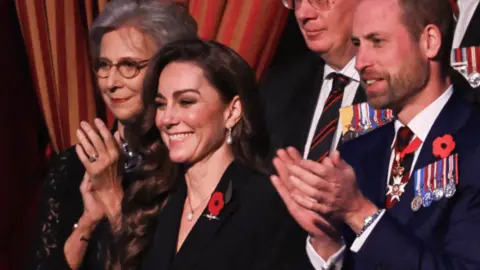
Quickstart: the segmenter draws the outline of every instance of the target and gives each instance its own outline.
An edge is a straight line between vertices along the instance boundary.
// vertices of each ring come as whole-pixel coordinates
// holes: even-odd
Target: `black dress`
[[[168,202],[158,216],[154,240],[144,254],[141,269],[184,270],[219,269],[223,270],[280,269],[296,269],[308,259],[305,252],[306,234],[292,219],[281,199],[270,182],[268,177],[250,170],[235,161],[227,169],[222,177],[213,194],[219,193],[223,194],[223,207],[219,207],[220,212],[215,215],[218,219],[211,219],[210,206],[206,208],[190,232],[177,254],[176,249],[177,240],[186,194],[186,184],[182,176],[179,180],[179,185],[170,196]]]
[[[80,185],[86,170],[78,157],[74,147],[70,147],[52,158],[45,181],[39,208],[38,219],[35,230],[32,249],[29,261],[28,269],[43,270],[57,270],[70,269],[66,261],[64,254],[64,244],[72,232],[74,224],[76,223],[83,213],[83,202],[80,190]],[[90,239],[84,261],[80,269],[102,269],[103,261],[97,259],[101,242],[103,242],[109,222],[105,219],[98,224]]]

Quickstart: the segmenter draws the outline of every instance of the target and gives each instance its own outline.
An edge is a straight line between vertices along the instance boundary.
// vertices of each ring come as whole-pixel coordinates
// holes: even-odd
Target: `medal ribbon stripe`
[[[356,105],[352,105],[353,117],[352,115],[351,127],[355,129],[356,131],[357,129],[357,121],[358,117],[356,111]]]
[[[427,182],[425,184],[425,193],[429,192],[430,190],[431,192],[431,183],[434,176],[434,168],[433,163],[429,168],[429,176],[426,180]]]
[[[443,183],[443,187],[445,187],[447,183],[447,166],[446,159],[444,159],[442,160],[443,166],[442,176],[443,180],[442,178]]]
[[[363,121],[361,121],[363,126],[366,126],[368,124],[369,120],[367,104],[366,103],[362,103],[361,106],[361,113],[362,111],[361,120]]]
[[[454,183],[458,184],[459,179],[458,170],[459,166],[458,168],[458,154],[456,154],[451,157],[455,159],[455,177],[456,181],[455,179],[456,182]]]
[[[472,47],[468,47],[467,50],[467,52],[470,57],[467,57],[467,64],[468,62],[467,68],[468,74],[471,74],[473,71],[473,64],[474,60],[473,60],[475,56],[475,51]]]
[[[369,120],[373,129],[377,128],[377,125],[378,121],[376,119],[376,110],[374,110],[370,105],[369,107]]]
[[[429,207],[431,204],[433,200],[433,196],[431,186],[432,179],[434,178],[434,164],[430,164],[428,167],[428,175],[425,180],[424,187],[424,192],[423,190],[424,195],[423,200],[423,206],[425,207]]]
[[[361,121],[361,109],[360,105],[362,104],[359,104],[355,105],[355,111],[358,117],[357,116],[356,123],[355,122],[357,131],[361,132],[362,128],[361,123],[360,125]]]
[[[421,184],[422,192],[423,204],[425,207],[425,195],[427,192],[426,188],[427,186],[428,179],[430,178],[430,170],[432,166],[428,166],[426,171],[427,171],[424,175],[423,180]]]
[[[424,180],[422,184],[422,197],[425,198],[425,195],[427,190],[426,187],[427,189],[427,184],[431,174],[430,175],[431,171],[431,165],[429,165],[426,170],[426,174],[425,172],[424,177],[423,181]]]
[[[435,163],[435,171],[436,173],[434,181],[434,201],[438,201],[442,199],[444,195],[443,187],[442,185],[443,159]]]

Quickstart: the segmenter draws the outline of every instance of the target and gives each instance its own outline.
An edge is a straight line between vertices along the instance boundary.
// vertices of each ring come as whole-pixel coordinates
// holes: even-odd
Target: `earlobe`
[[[440,51],[442,43],[442,35],[439,28],[437,26],[433,25],[427,25],[424,31],[423,38],[425,39],[423,42],[425,46],[423,46],[424,48],[424,52],[426,57],[430,59],[435,59],[438,55]]]

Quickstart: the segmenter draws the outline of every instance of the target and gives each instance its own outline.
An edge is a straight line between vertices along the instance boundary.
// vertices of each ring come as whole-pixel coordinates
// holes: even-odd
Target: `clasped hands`
[[[356,183],[356,176],[353,168],[342,159],[338,151],[333,152],[330,156],[325,158],[320,162],[302,159],[300,153],[293,147],[277,150],[277,156],[272,160],[278,174],[271,176],[271,180],[287,207],[290,213],[301,227],[309,233],[313,240],[321,239],[325,243],[338,247],[341,242],[341,233],[338,228],[340,224],[344,223],[351,227],[357,233],[362,229],[364,218],[374,213],[378,210],[375,205],[363,196]]]

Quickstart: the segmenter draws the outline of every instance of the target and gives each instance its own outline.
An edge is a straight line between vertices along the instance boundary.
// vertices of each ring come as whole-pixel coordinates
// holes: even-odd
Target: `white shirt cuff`
[[[343,265],[343,261],[344,253],[346,245],[343,243],[341,248],[329,258],[326,262],[323,258],[319,256],[313,247],[310,242],[311,238],[309,235],[307,238],[306,249],[310,262],[316,270],[327,270],[331,268],[333,266],[335,266],[334,270],[335,269],[341,269]]]
[[[385,213],[385,209],[382,209],[381,213],[379,215],[373,222],[361,235],[357,237],[350,248],[351,251],[356,253],[360,250],[364,243],[367,239],[370,234],[373,230],[376,225]]]

